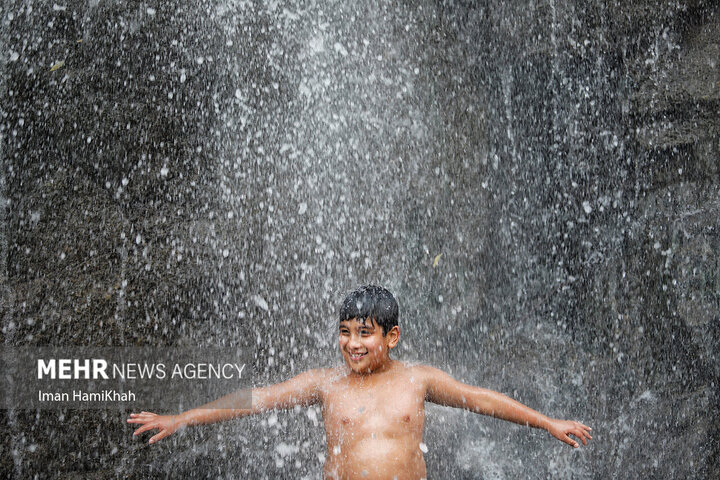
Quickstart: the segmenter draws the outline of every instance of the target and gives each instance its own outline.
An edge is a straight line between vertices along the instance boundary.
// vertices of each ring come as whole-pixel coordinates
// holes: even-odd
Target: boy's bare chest
[[[358,384],[351,382],[339,382],[329,387],[323,394],[323,415],[328,433],[334,432],[339,433],[345,430],[357,433],[364,432],[382,436],[407,433],[408,430],[422,429],[424,422],[424,392],[421,386],[406,379],[396,379],[388,382],[376,382],[368,384]]]

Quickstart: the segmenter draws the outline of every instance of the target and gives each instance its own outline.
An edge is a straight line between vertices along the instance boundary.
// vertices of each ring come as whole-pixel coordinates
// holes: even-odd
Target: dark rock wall
[[[578,418],[594,427],[593,445],[576,453],[539,432],[430,405],[425,438],[429,478],[713,477],[718,475],[718,313],[720,305],[719,176],[720,12],[714,2],[535,2],[514,6],[487,2],[329,3],[201,2],[186,4],[71,0],[52,4],[8,1],[2,7],[2,235],[2,340],[5,345],[242,345],[254,351],[257,382],[278,381],[311,366],[334,364],[334,315],[343,293],[362,283],[384,283],[401,302],[402,358],[432,363],[471,383],[500,390],[549,415]],[[10,477],[112,478],[157,476],[279,478],[318,477],[325,449],[319,412],[282,413],[189,431],[150,448],[131,438],[124,411],[29,411],[15,408],[3,416],[0,471]]]

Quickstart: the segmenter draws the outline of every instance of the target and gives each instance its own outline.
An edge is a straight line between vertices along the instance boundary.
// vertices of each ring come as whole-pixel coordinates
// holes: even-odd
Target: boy
[[[148,442],[153,443],[188,425],[206,424],[276,409],[288,409],[298,405],[321,404],[327,440],[328,454],[323,474],[326,479],[425,479],[426,469],[421,446],[425,415],[424,406],[425,401],[469,410],[537,428],[543,428],[556,438],[576,448],[580,445],[567,435],[572,434],[586,444],[592,430],[579,422],[551,419],[499,393],[461,383],[440,370],[427,366],[406,364],[390,358],[389,351],[397,346],[400,334],[398,323],[398,305],[391,293],[382,287],[366,286],[351,293],[343,302],[340,313],[339,346],[346,365],[331,369],[310,370],[282,383],[252,390],[252,407],[248,409],[232,408],[233,395],[178,415],[162,416],[147,412],[132,414],[129,423],[142,424],[133,435],[150,430],[160,430]]]

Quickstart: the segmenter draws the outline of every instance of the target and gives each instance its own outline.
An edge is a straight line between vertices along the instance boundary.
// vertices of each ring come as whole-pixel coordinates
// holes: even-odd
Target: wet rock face
[[[258,383],[283,380],[305,368],[334,363],[334,313],[345,291],[365,283],[383,283],[399,297],[403,330],[401,358],[427,361],[469,382],[508,393],[549,415],[575,417],[594,426],[596,441],[580,457],[541,434],[464,413],[429,406],[426,437],[429,478],[557,478],[572,473],[592,477],[712,477],[718,470],[718,362],[720,105],[720,12],[713,2],[574,2],[561,0],[509,6],[490,2],[398,5],[214,2],[174,5],[97,1],[42,5],[12,2],[2,12],[2,273],[2,342],[11,345],[242,345],[255,351]],[[0,467],[4,478],[61,475],[101,478],[171,475],[205,479],[213,471],[257,478],[318,477],[325,447],[316,409],[197,429],[148,450],[132,439],[122,412],[17,410],[5,412]]]

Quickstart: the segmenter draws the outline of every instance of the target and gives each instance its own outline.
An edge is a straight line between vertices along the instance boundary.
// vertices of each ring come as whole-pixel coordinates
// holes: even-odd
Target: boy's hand
[[[548,425],[547,429],[549,433],[559,440],[576,448],[580,447],[578,443],[569,437],[570,433],[582,441],[583,445],[587,445],[587,440],[593,439],[589,433],[593,429],[579,422],[566,420],[551,419]]]
[[[179,429],[185,426],[176,415],[164,416],[149,412],[142,412],[139,414],[132,413],[127,421],[128,423],[143,424],[132,434],[135,436],[147,431],[156,429],[160,431],[149,439],[149,445],[170,435]]]

